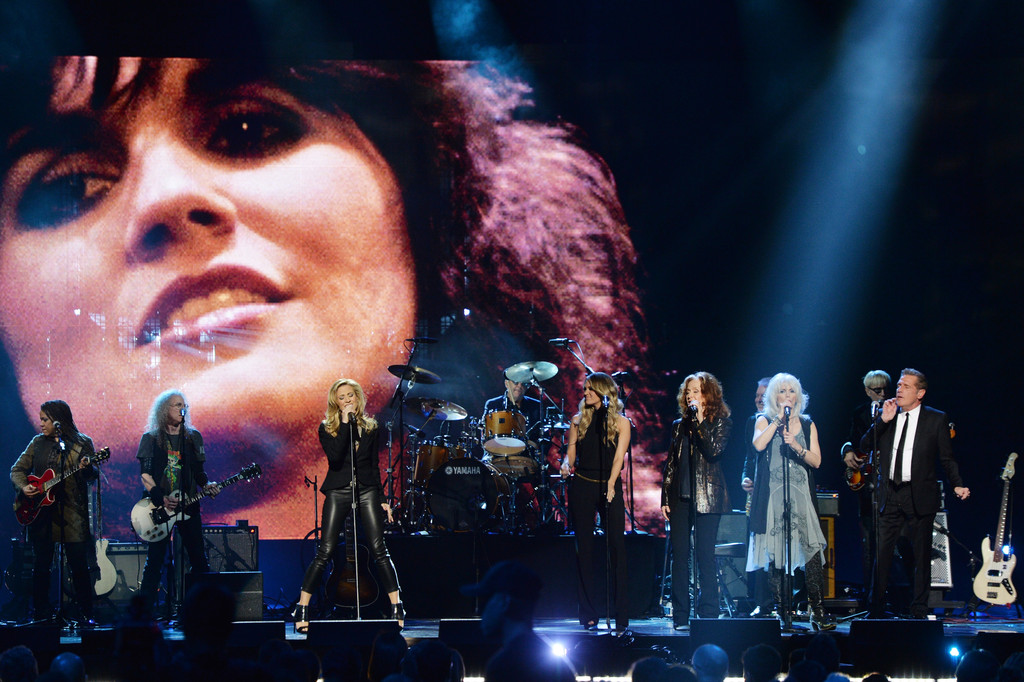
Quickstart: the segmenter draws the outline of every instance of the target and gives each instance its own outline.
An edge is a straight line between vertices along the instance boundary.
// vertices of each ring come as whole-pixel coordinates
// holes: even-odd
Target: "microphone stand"
[[[349,437],[349,447],[352,493],[351,509],[352,513],[352,555],[354,561],[356,620],[361,620],[361,606],[359,578],[358,541],[358,523],[359,485],[357,475],[355,442],[359,432],[357,420],[354,413],[351,413],[348,426],[350,430]]]
[[[66,525],[64,521],[65,509],[65,498],[66,488],[62,487],[58,492],[60,498],[57,511],[61,519],[59,537],[58,562],[58,582],[59,586],[56,615],[56,622],[64,629],[74,629],[70,621],[65,618],[63,605],[64,577],[64,566],[66,559],[65,543],[66,539],[65,531]],[[59,427],[55,433],[60,451],[59,460],[59,480],[65,477],[67,464],[67,449],[62,437]],[[52,561],[52,554],[50,560]]]
[[[688,581],[687,589],[692,595],[689,600],[690,608],[686,616],[688,622],[697,612],[695,603],[698,595],[696,548],[697,535],[696,526],[696,462],[694,456],[693,440],[696,423],[696,414],[687,406],[688,419],[684,419],[683,427],[688,430],[687,441],[688,475],[689,480],[690,494],[687,504],[688,510],[688,525],[685,531],[690,538],[688,555],[685,559],[688,563],[687,577]]]
[[[610,482],[610,477],[604,484],[600,492],[604,511],[604,524],[606,571],[606,607],[605,612],[606,628],[611,631],[611,622],[610,618],[611,608],[611,585],[612,577],[611,544],[611,536],[610,521],[611,507],[607,497],[607,483]],[[600,439],[598,451],[600,456],[599,471],[605,472],[605,462],[607,458],[607,417],[609,406],[604,406],[604,417],[601,421]],[[625,617],[624,613],[618,617]]]
[[[781,583],[781,598],[780,608],[782,612],[782,626],[783,632],[799,632],[803,629],[794,627],[792,620],[792,575],[791,571],[792,553],[792,526],[790,484],[790,468],[792,464],[793,455],[785,452],[787,450],[794,451],[783,440],[780,444],[780,456],[783,467],[783,514],[785,541],[785,551],[784,568]],[[789,431],[789,419],[785,418],[784,430]]]

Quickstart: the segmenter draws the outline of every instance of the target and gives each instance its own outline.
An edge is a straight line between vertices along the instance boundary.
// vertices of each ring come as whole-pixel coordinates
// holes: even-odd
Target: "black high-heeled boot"
[[[295,625],[295,632],[299,634],[308,634],[309,612],[309,605],[296,604],[290,615]],[[297,625],[299,622],[303,622],[307,624],[303,626]]]
[[[814,555],[805,566],[805,583],[807,592],[810,615],[810,622],[814,631],[826,631],[835,630],[837,626],[835,618],[823,609],[824,573],[820,551]]]
[[[405,614],[403,603],[399,601],[391,605],[391,618],[398,621],[400,627],[404,626]]]

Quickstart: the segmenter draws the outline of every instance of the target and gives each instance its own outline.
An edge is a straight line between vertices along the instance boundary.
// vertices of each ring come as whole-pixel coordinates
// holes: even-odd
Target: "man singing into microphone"
[[[861,439],[871,426],[874,417],[880,411],[882,402],[890,395],[891,376],[883,370],[871,370],[863,378],[863,384],[868,400],[857,407],[852,414],[848,441],[841,447],[841,455],[847,468],[851,470],[858,470],[869,461],[870,450],[859,451]],[[858,510],[860,522],[863,582],[866,588],[870,585],[874,557],[872,553],[872,536],[874,532],[872,506],[873,485],[864,485],[858,492]]]
[[[861,449],[869,448],[877,437],[878,448],[876,460],[879,514],[878,551],[870,599],[871,617],[883,617],[884,600],[895,544],[904,523],[908,524],[913,550],[914,569],[911,618],[927,618],[931,573],[931,541],[935,515],[942,505],[936,465],[941,464],[958,500],[966,500],[970,493],[960,476],[952,451],[949,421],[945,413],[921,405],[927,389],[927,379],[923,373],[910,368],[902,370],[895,397],[885,401],[879,415],[860,441]]]
[[[159,394],[151,408],[147,430],[142,436],[137,454],[141,467],[141,478],[147,495],[155,505],[170,513],[178,512],[178,500],[195,494],[199,486],[209,495],[219,494],[219,485],[209,481],[204,469],[205,455],[201,433],[192,427],[186,399],[181,390],[171,389]],[[183,510],[188,518],[177,522],[175,526],[189,557],[192,572],[210,572],[203,539],[199,503],[197,502]],[[141,594],[151,609],[155,604],[164,560],[170,536],[150,543],[141,584]]]
[[[32,596],[35,620],[49,620],[53,615],[49,597],[51,565],[56,542],[62,542],[70,571],[75,598],[80,609],[83,624],[92,625],[93,581],[89,571],[90,563],[95,564],[94,548],[88,514],[88,483],[98,477],[97,471],[90,464],[95,451],[92,440],[77,429],[69,405],[62,400],[51,400],[40,405],[39,424],[41,434],[34,437],[11,469],[10,478],[16,489],[29,498],[28,504],[35,505],[44,493],[40,488],[29,483],[28,475],[47,478],[46,470],[52,470],[55,476],[51,480],[66,476],[60,484],[50,489],[53,503],[41,502],[37,517],[28,525],[28,536],[33,545],[34,555]]]

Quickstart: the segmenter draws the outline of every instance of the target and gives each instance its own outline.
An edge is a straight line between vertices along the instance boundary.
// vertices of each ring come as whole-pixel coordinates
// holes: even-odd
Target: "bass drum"
[[[450,459],[431,476],[428,485],[428,506],[436,524],[445,529],[455,531],[477,530],[492,518],[502,497],[510,494],[509,482],[499,473],[485,463],[470,458]]]

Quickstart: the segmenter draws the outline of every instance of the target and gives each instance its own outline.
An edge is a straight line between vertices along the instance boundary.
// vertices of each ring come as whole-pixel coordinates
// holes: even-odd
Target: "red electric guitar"
[[[28,483],[43,493],[30,497],[19,491],[14,505],[14,509],[18,522],[23,525],[28,525],[34,521],[43,507],[52,505],[55,501],[53,488],[66,479],[80,472],[85,467],[78,467],[58,477],[52,469],[48,469],[40,476],[29,474],[27,477]],[[95,453],[89,458],[90,464],[96,464],[109,459],[111,450],[107,447]]]

